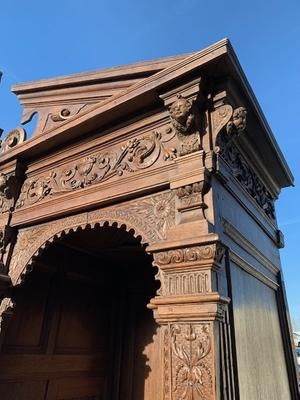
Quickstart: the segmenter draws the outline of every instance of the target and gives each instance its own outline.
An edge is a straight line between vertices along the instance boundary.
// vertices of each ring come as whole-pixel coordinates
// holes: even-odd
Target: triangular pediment
[[[97,71],[82,73],[50,79],[47,79],[20,84],[13,86],[12,91],[17,95],[20,102],[23,107],[23,113],[21,123],[25,123],[31,120],[32,116],[36,113],[38,114],[38,121],[33,136],[56,128],[62,123],[84,111],[86,112],[95,106],[100,104],[118,95],[147,78],[173,65],[177,62],[187,57],[186,55],[172,57],[105,69]]]

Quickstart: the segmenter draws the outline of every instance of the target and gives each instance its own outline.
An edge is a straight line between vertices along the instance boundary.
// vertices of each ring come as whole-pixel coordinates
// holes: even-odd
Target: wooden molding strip
[[[250,255],[258,261],[267,269],[276,276],[280,269],[276,266],[262,253],[247,239],[229,222],[223,217],[223,224],[224,232],[237,244]]]
[[[239,256],[238,254],[231,250],[230,251],[230,260],[232,261],[239,267],[249,274],[254,277],[267,286],[276,291],[279,287],[279,285],[274,281],[259,271],[252,265]]]

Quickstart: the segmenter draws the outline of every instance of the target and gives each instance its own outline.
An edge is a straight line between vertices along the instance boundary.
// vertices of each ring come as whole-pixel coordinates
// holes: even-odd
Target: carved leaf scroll
[[[227,135],[222,135],[220,139],[221,157],[226,161],[230,168],[234,177],[237,179],[250,195],[262,209],[269,218],[273,220],[275,219],[274,199],[270,193],[252,169],[238,150],[233,141],[230,140]]]
[[[16,206],[18,208],[36,203],[48,197],[79,189],[95,183],[104,182],[116,176],[121,176],[127,173],[131,173],[151,167],[158,159],[162,155],[164,160],[176,158],[176,149],[167,149],[164,145],[167,141],[171,140],[174,135],[173,130],[167,129],[164,133],[164,139],[159,131],[154,131],[139,138],[132,139],[123,144],[118,151],[112,152],[99,152],[81,159],[75,163],[62,168],[58,168],[45,175],[27,179],[24,184]]]

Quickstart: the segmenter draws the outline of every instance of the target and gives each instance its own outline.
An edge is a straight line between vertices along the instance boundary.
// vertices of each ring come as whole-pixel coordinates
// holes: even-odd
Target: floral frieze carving
[[[212,400],[214,395],[213,378],[213,358],[211,324],[207,323],[179,323],[177,324],[171,324],[165,328],[164,339],[164,383],[167,384],[167,389],[164,394],[165,400],[169,399],[174,400]]]
[[[273,197],[252,169],[248,165],[244,158],[238,150],[233,141],[230,140],[227,135],[222,135],[220,142],[220,156],[226,161],[230,168],[233,175],[241,184],[261,208],[270,219],[274,220],[275,218],[274,198]]]
[[[116,176],[121,176],[127,173],[131,173],[151,167],[158,160],[160,156],[165,160],[176,158],[176,148],[167,149],[164,144],[171,140],[174,136],[172,129],[166,129],[163,134],[157,131],[152,132],[139,138],[135,138],[128,141],[115,152],[100,152],[81,159],[75,163],[64,167],[55,169],[47,175],[30,178],[26,180],[22,188],[21,193],[16,206],[18,208],[36,203],[46,198],[59,194],[76,190],[92,184],[106,181]]]

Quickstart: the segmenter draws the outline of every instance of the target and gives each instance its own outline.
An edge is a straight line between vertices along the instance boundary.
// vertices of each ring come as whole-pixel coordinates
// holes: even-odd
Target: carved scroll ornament
[[[158,266],[158,272],[156,279],[162,284],[157,292],[158,295],[167,296],[172,296],[194,294],[203,294],[211,291],[211,270],[215,264],[221,262],[225,252],[225,247],[220,243],[212,243],[212,244],[162,251],[158,253],[154,253],[154,265]],[[202,269],[198,267],[203,266]]]
[[[175,264],[197,262],[201,261],[205,262],[209,260],[210,261],[214,261],[221,262],[222,258],[224,254],[225,250],[224,246],[218,243],[214,243],[201,246],[181,248],[177,249],[164,251],[156,254],[154,254],[154,260],[157,264],[161,266]]]
[[[212,342],[211,325],[203,323],[180,323],[176,324],[171,324],[165,328],[164,335],[164,400],[212,400],[214,395],[213,380],[213,365]]]
[[[212,124],[213,140],[217,153],[219,150],[219,143],[220,137],[225,128],[225,133],[231,139],[245,131],[246,125],[246,118],[247,112],[245,107],[239,107],[235,109],[229,104],[225,104],[217,108],[211,113],[212,119]]]
[[[177,98],[169,108],[169,112],[172,124],[176,132],[177,136],[179,140],[179,155],[183,156],[184,155],[200,150],[200,135],[197,129],[196,122],[196,117],[195,108],[192,102],[188,100],[181,95],[177,95]]]
[[[275,214],[274,199],[272,196],[252,169],[248,165],[245,159],[240,153],[234,143],[227,138],[229,137],[223,136],[220,143],[221,150],[220,154],[222,158],[226,161],[230,168],[234,177],[237,179],[250,195],[262,209],[269,218],[273,220],[275,219]]]
[[[19,199],[16,206],[18,208],[36,203],[48,197],[76,190],[92,184],[106,181],[116,176],[121,176],[125,173],[131,173],[151,167],[159,158],[161,154],[164,160],[172,159],[177,156],[175,148],[167,149],[164,144],[173,138],[174,132],[168,128],[163,134],[157,131],[152,132],[139,138],[135,138],[128,141],[116,152],[101,152],[91,155],[80,160],[75,163],[62,168],[58,168],[46,175],[33,178],[28,178],[23,185]]]
[[[1,152],[4,152],[12,148],[25,141],[26,139],[26,133],[24,129],[22,128],[16,128],[9,132],[5,138],[1,143]]]

